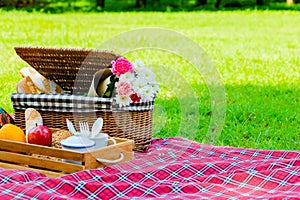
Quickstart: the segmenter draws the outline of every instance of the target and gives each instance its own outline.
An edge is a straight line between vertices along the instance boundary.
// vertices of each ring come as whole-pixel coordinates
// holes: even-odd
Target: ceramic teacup
[[[112,141],[114,145],[115,143],[116,145],[116,143],[115,139],[111,138],[108,138],[108,134],[104,133],[100,133],[90,138],[92,140],[96,143],[94,147],[93,148],[95,149],[105,147],[108,145],[108,141]]]

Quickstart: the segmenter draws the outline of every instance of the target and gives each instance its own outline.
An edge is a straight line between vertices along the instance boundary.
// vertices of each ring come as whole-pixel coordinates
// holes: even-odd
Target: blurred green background
[[[5,7],[6,10],[19,9],[30,11],[35,11],[51,13],[59,13],[69,11],[80,11],[84,12],[99,11],[181,11],[204,10],[222,10],[251,9],[263,9],[280,10],[284,9],[291,10],[299,10],[299,0],[0,0],[0,7]]]

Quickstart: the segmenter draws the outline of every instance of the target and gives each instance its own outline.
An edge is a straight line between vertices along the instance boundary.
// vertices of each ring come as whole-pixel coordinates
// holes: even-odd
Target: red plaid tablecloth
[[[99,169],[83,171],[53,179],[32,171],[8,170],[0,168],[0,199],[120,199],[225,199],[300,199],[300,151],[281,151],[259,150],[226,147],[208,146],[180,138],[169,138],[165,139],[155,139],[146,153],[136,153],[133,161],[110,167]]]

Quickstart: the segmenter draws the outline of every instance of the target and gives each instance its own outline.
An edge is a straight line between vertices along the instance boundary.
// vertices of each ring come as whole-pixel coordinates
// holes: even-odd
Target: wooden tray
[[[109,140],[109,146],[82,153],[73,151],[25,143],[3,140],[0,139],[0,167],[9,169],[32,170],[42,173],[49,177],[55,177],[87,169],[93,169],[107,166],[132,160],[134,157],[133,149],[134,141],[130,140],[118,138],[114,138],[118,144],[113,144]],[[104,160],[121,160],[115,163],[103,162],[97,161],[97,158]]]

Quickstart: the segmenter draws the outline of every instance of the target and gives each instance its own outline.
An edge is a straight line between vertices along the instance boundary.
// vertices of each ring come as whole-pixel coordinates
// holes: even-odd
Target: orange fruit
[[[10,140],[20,142],[26,142],[26,138],[24,133],[22,129],[15,125],[11,124],[5,124],[0,130],[0,139]]]

